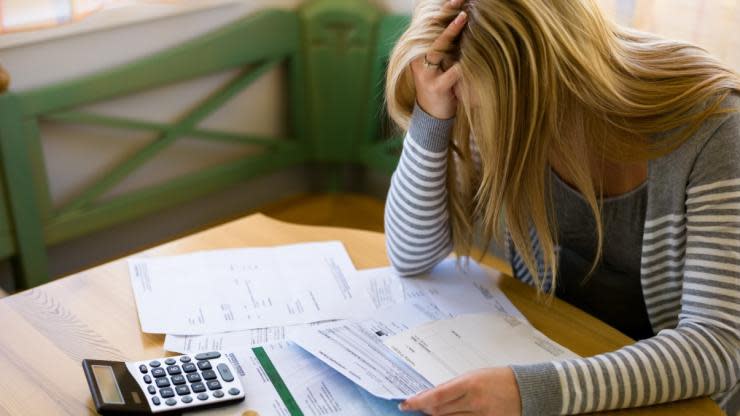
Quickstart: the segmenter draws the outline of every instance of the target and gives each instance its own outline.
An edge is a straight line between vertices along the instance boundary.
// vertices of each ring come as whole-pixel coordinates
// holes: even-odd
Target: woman
[[[738,389],[740,354],[740,97],[740,77],[696,47],[659,39],[610,24],[592,0],[420,0],[410,27],[396,46],[389,65],[386,94],[390,116],[408,133],[386,204],[387,247],[393,266],[404,276],[426,272],[454,249],[457,255],[470,254],[474,223],[488,242],[493,237],[504,238],[515,277],[535,286],[539,292],[562,297],[638,340],[635,344],[607,354],[571,361],[479,370],[409,399],[400,408],[434,414],[525,415],[568,414],[648,405],[710,394],[726,407]]]

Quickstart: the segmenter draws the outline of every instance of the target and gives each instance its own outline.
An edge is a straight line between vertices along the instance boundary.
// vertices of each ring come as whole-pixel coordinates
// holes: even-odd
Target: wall
[[[0,62],[11,75],[11,90],[21,91],[92,73],[143,57],[193,38],[264,7],[294,8],[300,0],[243,0],[185,14],[8,48],[0,49]],[[276,198],[313,190],[320,177],[314,169],[308,168],[275,175],[235,187],[210,198],[160,213],[143,220],[51,248],[51,269],[55,276],[64,275],[223,220],[238,216]],[[52,202],[59,207],[124,157],[152,139],[151,135],[47,122],[42,125],[42,141]],[[204,122],[201,126],[276,136],[284,132],[286,99],[280,68],[263,77]],[[95,105],[85,110],[101,114],[135,117],[153,121],[167,121],[175,119],[208,93],[231,77],[234,73],[228,72]],[[251,149],[185,139],[177,143],[120,184],[104,197],[139,188],[200,168],[223,162]],[[376,4],[393,12],[410,12],[413,0],[384,0]],[[381,195],[385,186],[383,179],[374,178],[373,182]],[[5,271],[0,283],[8,288],[7,265],[0,265]]]

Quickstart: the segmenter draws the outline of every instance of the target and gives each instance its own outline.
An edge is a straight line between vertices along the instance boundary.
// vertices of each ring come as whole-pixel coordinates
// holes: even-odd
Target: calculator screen
[[[114,404],[125,404],[124,400],[116,379],[113,370],[110,366],[92,365],[91,367],[96,380],[97,385],[103,400],[105,403]]]

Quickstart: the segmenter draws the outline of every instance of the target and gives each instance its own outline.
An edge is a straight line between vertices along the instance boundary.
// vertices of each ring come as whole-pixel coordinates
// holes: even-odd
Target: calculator
[[[239,377],[235,375],[234,368],[229,358],[235,362],[232,354],[227,354],[217,351],[175,356],[152,360],[129,362],[84,359],[82,364],[97,411],[102,415],[117,414],[155,414],[169,412],[179,412],[232,403],[243,400],[245,396]]]

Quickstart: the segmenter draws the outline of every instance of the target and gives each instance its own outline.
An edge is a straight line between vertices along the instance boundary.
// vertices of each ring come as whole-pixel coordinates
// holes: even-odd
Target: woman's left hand
[[[508,367],[500,367],[474,371],[454,379],[439,386],[419,394],[404,401],[399,407],[402,411],[420,411],[433,416],[450,415],[505,416],[518,416],[522,413],[518,386],[513,371]]]

